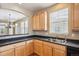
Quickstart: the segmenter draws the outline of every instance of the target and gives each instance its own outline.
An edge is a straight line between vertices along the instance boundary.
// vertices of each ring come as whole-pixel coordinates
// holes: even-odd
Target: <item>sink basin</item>
[[[57,39],[50,39],[50,42],[53,42],[62,44],[66,44],[65,40]]]

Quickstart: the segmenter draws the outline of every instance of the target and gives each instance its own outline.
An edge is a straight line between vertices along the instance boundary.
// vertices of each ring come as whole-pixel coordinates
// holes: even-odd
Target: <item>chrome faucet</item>
[[[67,43],[67,35],[65,35],[65,38],[64,43]]]
[[[55,39],[56,42],[57,38],[57,34],[54,36],[56,36]]]

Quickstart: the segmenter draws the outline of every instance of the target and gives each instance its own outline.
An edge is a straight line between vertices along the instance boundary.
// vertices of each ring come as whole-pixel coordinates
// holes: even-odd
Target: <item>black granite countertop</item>
[[[60,39],[56,39],[56,41],[52,41],[50,40],[51,38],[50,39],[48,38],[40,37],[42,38],[39,37],[35,37],[39,40],[42,40],[48,42],[61,45],[70,47],[79,48],[79,42],[77,41],[74,42],[74,41],[69,40],[68,39],[66,43],[62,42],[64,40]]]
[[[52,41],[49,39],[55,39],[55,37],[48,36],[36,35],[26,35],[19,37],[20,36],[16,37],[8,38],[0,39],[0,47],[7,45],[12,44],[19,42],[21,42],[33,39],[34,38],[38,38],[40,40],[46,41],[52,43],[58,44],[62,45],[67,46],[78,48],[79,48],[79,42],[77,41],[67,40],[67,42],[66,43],[62,43],[62,39],[61,38],[57,38],[56,41]],[[63,37],[63,39],[64,39],[64,38]]]

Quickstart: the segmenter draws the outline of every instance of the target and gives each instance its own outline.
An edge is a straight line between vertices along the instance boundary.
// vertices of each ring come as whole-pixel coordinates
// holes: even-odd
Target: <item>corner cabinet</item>
[[[79,3],[75,3],[73,6],[73,29],[72,27],[73,31],[79,31]]]
[[[28,40],[30,41],[26,41],[25,48],[25,55],[28,56],[33,54],[33,40]]]
[[[47,12],[45,11],[40,11],[42,12],[38,12],[32,16],[32,30],[39,30],[46,31],[47,29]]]
[[[34,40],[34,53],[40,56],[43,56],[43,41],[38,40]]]

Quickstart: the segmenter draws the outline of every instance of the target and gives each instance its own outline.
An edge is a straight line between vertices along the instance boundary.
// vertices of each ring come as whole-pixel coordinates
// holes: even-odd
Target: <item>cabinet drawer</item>
[[[7,51],[5,50],[13,49],[14,48],[14,44],[10,45],[8,45],[6,46],[0,47],[0,52]]]
[[[15,46],[16,47],[20,46],[25,45],[25,42],[19,42],[21,43],[16,43]]]

